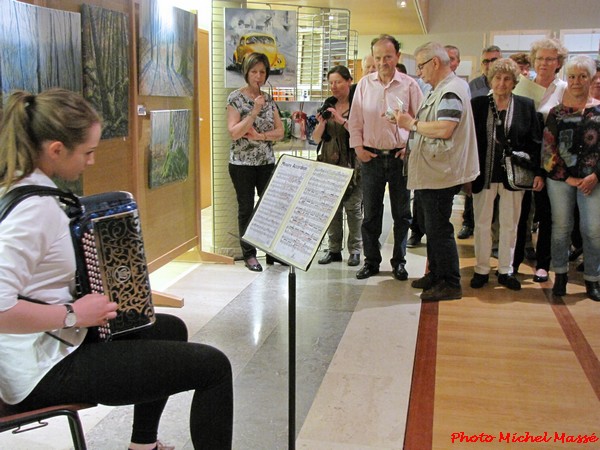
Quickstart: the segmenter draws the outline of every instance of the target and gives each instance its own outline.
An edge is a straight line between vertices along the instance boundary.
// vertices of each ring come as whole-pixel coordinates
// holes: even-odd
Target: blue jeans
[[[250,221],[255,205],[255,195],[261,196],[268,183],[275,166],[272,164],[257,166],[250,166],[229,164],[229,173],[235,189],[238,205],[238,230],[240,238],[243,236]],[[256,256],[256,248],[249,244],[240,240],[240,244],[244,260]]]
[[[590,195],[585,195],[576,188],[569,185],[565,182],[547,179],[547,187],[552,209],[552,228],[551,249],[553,270],[557,273],[568,273],[568,253],[571,240],[570,236],[573,228],[575,207],[578,206],[580,215],[580,229],[583,240],[584,270],[584,281],[600,281],[600,187],[596,186]]]
[[[461,185],[442,189],[431,189],[415,190],[415,196],[419,201],[423,212],[425,231],[427,238],[427,254],[430,271],[435,281],[445,281],[449,286],[460,287],[460,269],[458,252],[454,235],[454,228],[450,220],[452,214],[453,198],[460,191]]]
[[[391,264],[394,268],[406,262],[406,243],[408,231],[411,224],[410,192],[406,187],[406,177],[402,175],[403,160],[392,155],[384,156],[379,156],[362,165],[362,176],[364,215],[362,226],[363,245],[365,257],[365,263],[378,268],[382,260],[379,244],[382,228],[385,189],[388,184],[393,225],[394,243]]]

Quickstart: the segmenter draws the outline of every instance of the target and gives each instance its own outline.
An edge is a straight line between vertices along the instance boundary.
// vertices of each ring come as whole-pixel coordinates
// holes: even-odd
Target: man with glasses
[[[413,282],[412,286],[423,290],[420,299],[430,301],[461,299],[462,295],[458,252],[451,221],[453,198],[460,190],[463,184],[473,181],[479,175],[479,166],[476,139],[468,87],[451,69],[449,56],[441,44],[430,42],[415,49],[415,60],[417,64],[417,74],[434,87],[431,93],[421,106],[415,119],[405,113],[396,113],[396,120],[399,126],[410,131],[407,160],[408,170],[408,188],[413,190],[421,206],[427,238],[427,255],[429,263],[429,272],[423,277]]]
[[[400,109],[414,117],[422,100],[421,90],[413,78],[398,71],[396,67],[400,57],[400,43],[391,35],[382,35],[373,40],[371,48],[378,72],[363,76],[356,87],[349,119],[350,147],[355,149],[357,157],[362,163],[362,179],[364,214],[362,228],[363,246],[365,258],[364,266],[355,274],[358,279],[364,279],[379,273],[382,258],[379,243],[382,228],[384,193],[388,185],[393,223],[394,243],[391,262],[394,277],[401,281],[409,279],[405,268],[406,242],[411,219],[410,202],[410,193],[406,187],[406,179],[403,175],[403,160],[409,132],[398,127],[393,112]]]

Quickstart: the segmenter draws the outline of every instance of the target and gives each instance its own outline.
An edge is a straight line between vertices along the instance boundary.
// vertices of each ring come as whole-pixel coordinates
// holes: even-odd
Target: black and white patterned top
[[[243,137],[232,142],[230,149],[230,164],[238,165],[257,166],[271,164],[275,164],[275,159],[272,141],[254,141]],[[266,101],[264,106],[254,121],[254,128],[260,133],[264,133],[274,129],[274,115],[277,107],[274,101],[270,95],[263,92]],[[234,91],[228,96],[227,103],[238,111],[242,120],[251,113],[254,105],[254,100],[250,98],[239,89]]]

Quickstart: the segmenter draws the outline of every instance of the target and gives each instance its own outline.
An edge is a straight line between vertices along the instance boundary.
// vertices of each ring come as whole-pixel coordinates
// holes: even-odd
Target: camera
[[[325,101],[321,107],[317,111],[323,118],[323,119],[327,120],[331,118],[333,114],[327,109],[330,108],[335,107],[335,104],[331,102],[327,101]]]

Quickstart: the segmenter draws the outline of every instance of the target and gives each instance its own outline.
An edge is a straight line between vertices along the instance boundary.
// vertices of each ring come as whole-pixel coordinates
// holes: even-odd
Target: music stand
[[[289,392],[288,433],[290,450],[295,449],[295,416],[296,358],[296,268],[307,271],[338,208],[353,174],[354,170],[290,155],[282,155],[256,208],[244,235],[243,240],[289,265],[288,287],[289,381]]]

